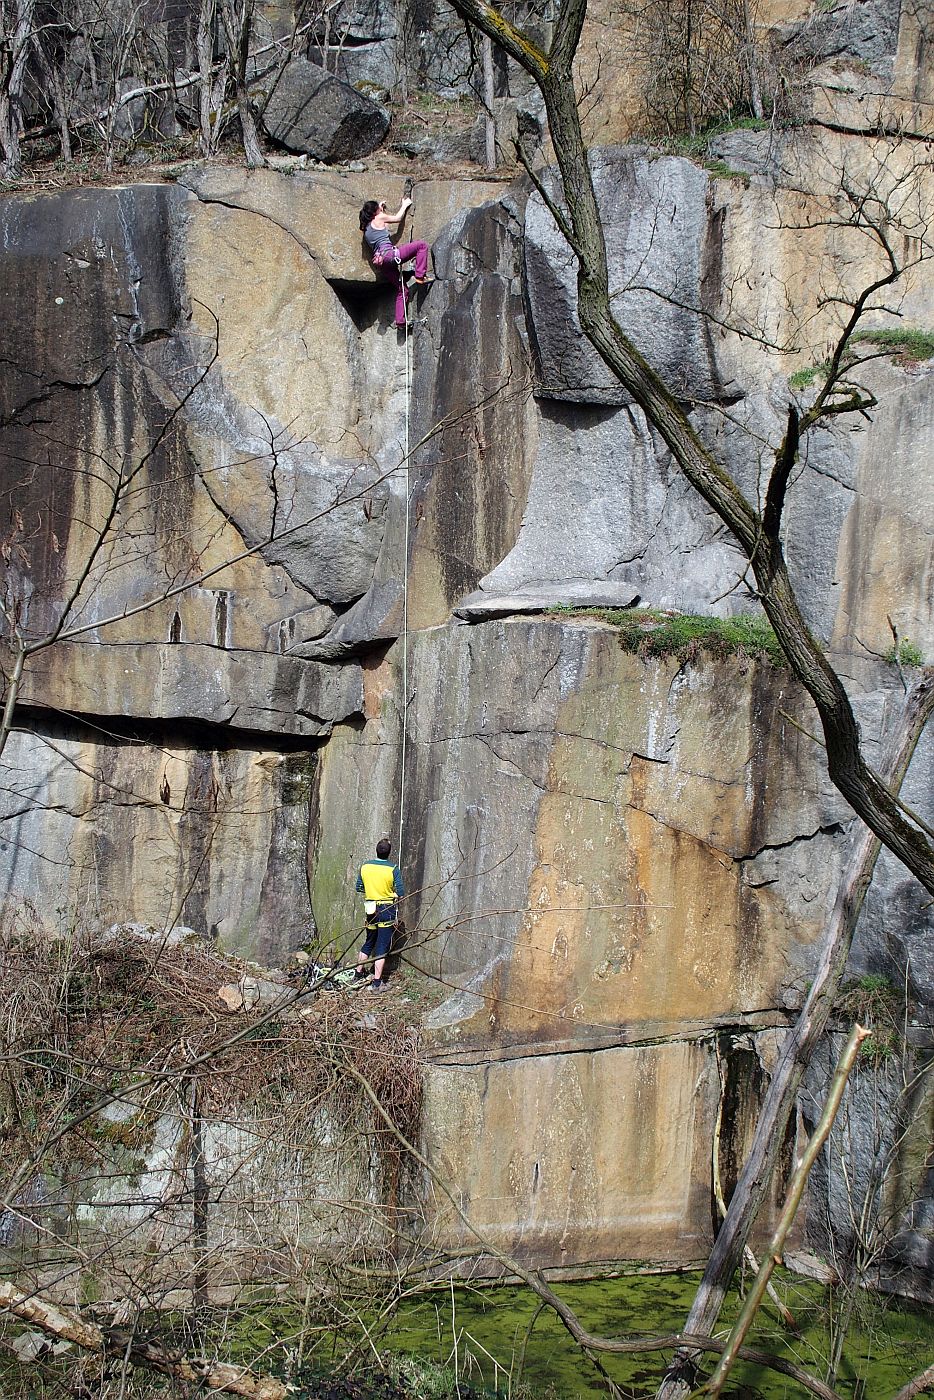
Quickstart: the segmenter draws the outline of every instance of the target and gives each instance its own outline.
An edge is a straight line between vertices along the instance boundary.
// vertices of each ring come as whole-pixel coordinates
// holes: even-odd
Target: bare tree
[[[36,0],[2,0],[0,7],[0,147],[3,153],[3,176],[7,179],[17,178],[21,171],[21,140],[23,121],[23,101],[27,66],[34,29]]]
[[[410,1212],[398,1206],[405,1159],[399,1140],[417,1135],[421,1084],[420,1050],[416,1033],[385,1006],[365,1025],[353,1000],[334,994],[332,970],[324,969],[299,986],[267,985],[262,1004],[232,1012],[217,993],[255,986],[244,967],[201,943],[172,944],[164,935],[73,929],[69,937],[50,940],[43,926],[22,917],[4,924],[0,941],[0,1086],[5,1154],[0,1221],[9,1244],[0,1311],[88,1352],[101,1380],[116,1361],[228,1393],[277,1399],[288,1392],[284,1382],[225,1361],[226,1301],[249,1279],[265,1298],[305,1296],[302,1319],[270,1349],[279,1364],[325,1343],[352,1351],[359,1341],[358,1292],[371,1308],[390,1308],[407,1286]],[[387,1132],[355,1075],[363,1077],[397,1132]],[[81,1307],[82,1282],[93,1277],[96,1303]],[[142,1193],[132,1185],[147,1154],[151,1161]],[[164,1337],[161,1316],[174,1314],[171,1341]]]
[[[745,111],[761,120],[764,114],[760,75],[761,57],[756,37],[756,4],[745,0],[680,0],[665,6],[646,4],[639,0],[629,0],[623,11],[631,28],[631,48],[638,71],[647,129],[667,135],[687,133],[692,136],[709,123]]]

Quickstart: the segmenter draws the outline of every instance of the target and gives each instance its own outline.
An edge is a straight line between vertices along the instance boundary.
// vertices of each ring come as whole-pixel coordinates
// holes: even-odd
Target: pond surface
[[[384,1339],[388,1349],[416,1354],[457,1368],[459,1375],[509,1396],[520,1380],[536,1400],[583,1400],[606,1395],[592,1367],[550,1311],[535,1316],[538,1304],[528,1289],[508,1287],[472,1289],[462,1287],[405,1304]],[[934,1361],[934,1318],[927,1309],[859,1293],[834,1388],[847,1400],[889,1400],[903,1384]],[[673,1333],[683,1326],[699,1275],[646,1275],[554,1286],[556,1292],[572,1305],[588,1330],[606,1336]],[[781,1324],[773,1304],[767,1300],[748,1343],[786,1358],[825,1380],[828,1360],[847,1299],[841,1292],[784,1272],[775,1277],[779,1295],[792,1312],[803,1335],[794,1338]],[[801,1384],[762,1367],[738,1362],[724,1395],[734,1400],[797,1400],[810,1394]],[[647,1353],[630,1357],[603,1357],[608,1372],[634,1400],[651,1398],[670,1353]],[[732,1293],[722,1319],[727,1327],[736,1313],[737,1295]]]

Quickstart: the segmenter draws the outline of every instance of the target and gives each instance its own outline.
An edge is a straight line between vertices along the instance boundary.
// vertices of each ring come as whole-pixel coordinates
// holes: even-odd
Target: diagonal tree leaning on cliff
[[[796,1030],[787,1039],[781,1072],[775,1074],[747,1175],[738,1187],[705,1278],[705,1289],[687,1324],[690,1333],[710,1332],[769,1175],[767,1163],[789,1114],[802,1065],[824,1027],[880,844],[894,853],[930,893],[934,893],[934,832],[897,798],[901,778],[932,707],[934,684],[929,674],[908,697],[888,770],[880,774],[865,760],[859,728],[846,689],[807,625],[789,575],[781,536],[786,492],[807,433],[818,424],[847,413],[867,413],[876,401],[849,377],[847,353],[862,315],[879,306],[878,295],[898,282],[905,271],[932,256],[923,218],[915,225],[916,251],[899,256],[889,210],[880,198],[840,185],[849,218],[875,238],[883,267],[844,307],[840,328],[824,370],[824,382],[808,409],[789,403],[785,433],[775,449],[762,505],[754,505],[697,433],[680,402],[623,331],[613,311],[604,232],[582,131],[574,80],[574,63],[587,9],[586,0],[560,0],[547,52],[487,0],[453,0],[454,8],[529,74],[543,97],[564,198],[554,198],[519,150],[520,158],[577,260],[578,315],[583,333],[662,438],[687,479],[730,530],[746,556],[758,599],[775,631],[791,669],[813,699],[822,727],[829,777],[870,830],[855,841],[828,931],[819,974]],[[686,1388],[674,1380],[665,1395],[684,1394]]]
[[[543,96],[560,173],[566,214],[533,174],[533,180],[578,261],[578,312],[583,333],[657,430],[686,477],[734,535],[748,559],[759,598],[794,673],[811,695],[821,720],[830,779],[886,847],[899,857],[930,893],[934,894],[934,840],[890,793],[863,756],[859,728],[846,690],[806,623],[789,576],[781,536],[785,496],[804,436],[822,419],[870,409],[874,402],[845,381],[844,354],[858,323],[876,293],[898,281],[905,269],[888,246],[889,270],[859,294],[833,352],[824,385],[805,414],[789,405],[786,434],[776,450],[763,510],[754,506],[699,436],[680,403],[620,327],[612,309],[605,240],[575,96],[573,64],[587,8],[586,0],[564,0],[559,7],[552,45],[547,55],[485,0],[455,0],[458,12],[490,37],[534,79]]]

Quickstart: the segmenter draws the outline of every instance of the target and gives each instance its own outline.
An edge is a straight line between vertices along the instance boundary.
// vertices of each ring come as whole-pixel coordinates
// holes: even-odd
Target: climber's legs
[[[396,287],[395,325],[399,328],[404,328],[406,321],[407,294],[400,264],[413,258],[416,281],[424,281],[427,275],[429,251],[429,245],[421,240],[399,245],[396,249],[398,260],[387,261],[379,267],[380,275]]]

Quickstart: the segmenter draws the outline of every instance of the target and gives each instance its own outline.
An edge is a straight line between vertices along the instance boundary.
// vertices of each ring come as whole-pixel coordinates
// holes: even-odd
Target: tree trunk
[[[104,1329],[33,1294],[24,1293],[6,1282],[0,1285],[0,1307],[57,1339],[65,1339],[83,1349],[128,1359],[132,1365],[157,1372],[194,1385],[200,1390],[250,1397],[254,1400],[284,1400],[290,1391],[286,1384],[272,1377],[258,1375],[240,1366],[197,1358],[188,1358],[181,1353],[117,1329]]]
[[[199,143],[202,155],[209,157],[216,153],[221,131],[221,110],[223,99],[223,86],[220,93],[220,104],[217,100],[217,86],[213,73],[216,17],[215,0],[200,0],[197,39],[198,64],[200,73],[199,92]]]
[[[494,111],[494,76],[492,43],[488,35],[483,35],[481,41],[483,80],[483,96],[485,112],[485,163],[487,171],[494,171],[497,166],[496,135],[496,125]]]
[[[3,176],[9,180],[20,177],[22,163],[20,137],[22,126],[22,100],[29,46],[33,33],[33,25],[36,0],[17,0],[15,17],[7,17],[5,5],[0,8],[3,23],[0,29],[0,53],[3,59],[3,70],[0,76],[0,144],[4,157]]]

